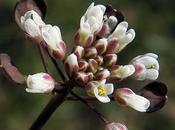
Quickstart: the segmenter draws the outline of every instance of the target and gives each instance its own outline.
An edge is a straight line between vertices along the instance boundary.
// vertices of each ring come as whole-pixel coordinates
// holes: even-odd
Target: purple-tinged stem
[[[57,89],[55,89],[53,93],[55,94],[50,100],[48,104],[45,107],[38,117],[34,122],[30,128],[29,130],[41,130],[42,128],[46,123],[57,108],[65,101],[66,97],[69,93],[70,90],[74,88],[71,86],[75,85],[71,82],[67,81],[64,85],[63,83],[62,85],[57,87]],[[58,91],[59,90],[61,91]]]
[[[80,101],[89,107],[93,112],[97,114],[97,115],[100,119],[105,125],[109,123],[109,122],[101,113],[96,110],[96,108],[87,101],[82,98],[76,94],[72,91],[70,91],[71,94]]]
[[[89,101],[100,101],[96,99],[98,98],[86,96],[78,96],[80,97],[84,100]],[[79,99],[73,96],[70,96],[66,98],[66,100],[71,101],[78,101]],[[110,101],[115,101],[113,97],[108,97],[112,100]]]
[[[68,93],[66,90],[64,93],[56,94],[51,99],[47,105],[45,107],[38,117],[34,122],[30,128],[29,130],[41,130],[42,128],[46,123],[51,116],[58,107],[64,102],[66,97]]]
[[[48,64],[45,58],[44,50],[41,44],[39,44],[37,45],[39,52],[42,62],[43,66],[46,73],[49,73]]]
[[[65,76],[61,70],[56,60],[52,57],[48,51],[47,49],[47,52],[52,61],[54,65],[57,70],[57,71],[61,77],[63,81],[66,81],[66,77]]]

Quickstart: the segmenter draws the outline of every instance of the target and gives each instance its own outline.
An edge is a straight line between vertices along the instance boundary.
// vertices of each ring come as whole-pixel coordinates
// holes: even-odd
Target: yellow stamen
[[[105,96],[106,94],[106,89],[104,85],[102,85],[98,87],[98,95],[101,96]]]

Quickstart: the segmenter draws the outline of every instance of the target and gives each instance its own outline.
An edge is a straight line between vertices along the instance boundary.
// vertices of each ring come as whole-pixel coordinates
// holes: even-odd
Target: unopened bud
[[[94,59],[97,61],[98,65],[102,65],[103,63],[103,57],[102,56],[98,56]]]
[[[43,27],[42,30],[42,36],[44,40],[48,46],[49,53],[50,53],[53,58],[59,59],[63,59],[66,53],[66,46],[63,40],[62,39],[61,33],[59,28],[56,26],[47,25]]]
[[[85,60],[81,60],[78,62],[79,66],[79,71],[83,71],[83,72],[87,70],[88,66],[88,62],[85,61]]]
[[[100,55],[104,53],[105,53],[105,52],[107,48],[107,43],[108,45],[107,40],[106,38],[102,38],[104,39],[99,39],[95,44],[94,46],[97,50],[98,54],[100,54]]]
[[[77,56],[76,55],[72,53],[72,54],[68,56],[64,64],[66,72],[70,75],[68,76],[70,76],[77,72],[79,68],[78,61],[77,60]]]
[[[89,73],[81,72],[77,72],[75,75],[75,79],[77,83],[81,86],[85,86],[85,84],[86,84],[93,79],[93,74]]]
[[[120,123],[113,122],[108,124],[107,124],[105,128],[105,130],[128,130],[126,126],[125,125]]]
[[[118,40],[118,42],[119,46],[115,49],[115,53],[118,53],[122,50],[131,42],[132,42],[135,37],[135,31],[133,29],[129,29],[127,32],[128,24],[126,21],[122,21],[124,22],[120,22],[117,26],[114,31],[108,38],[109,40],[114,38]]]
[[[84,47],[89,47],[92,43],[94,38],[93,34],[87,34],[84,32],[85,33],[81,32],[80,33],[80,29],[76,34],[74,39],[76,44]]]
[[[76,46],[74,50],[74,54],[76,55],[78,59],[82,58],[84,55],[84,48],[80,46]]]
[[[85,57],[88,58],[95,58],[96,57],[98,53],[96,49],[97,48],[92,47],[90,48],[85,49]]]
[[[112,54],[116,52],[117,48],[119,47],[118,40],[115,38],[108,40],[108,44],[106,53],[108,54]]]
[[[142,112],[146,112],[150,105],[150,101],[142,96],[135,94],[131,89],[127,88],[120,88],[116,90],[114,95],[114,99],[121,105],[124,106],[128,106],[138,111]]]
[[[110,67],[116,64],[117,60],[117,55],[115,54],[106,54],[104,57],[104,66],[106,67]]]
[[[47,8],[45,0],[19,0],[16,4],[14,9],[15,13],[15,19],[19,27],[21,27],[23,30],[23,26],[21,24],[21,16],[24,16],[25,13],[29,11],[33,10],[37,13],[38,13],[43,19],[46,13]]]
[[[133,65],[126,65],[124,66],[113,66],[111,69],[111,74],[109,78],[110,80],[115,81],[119,81],[124,79],[132,75],[135,71],[135,69]]]
[[[105,69],[104,70],[98,71],[96,74],[96,79],[101,81],[108,78],[110,75],[110,74],[109,70]]]
[[[89,59],[89,60],[88,64],[89,62],[88,70],[89,72],[96,73],[97,71],[98,65],[97,61],[93,59]]]
[[[28,76],[26,81],[27,83],[27,87],[29,88],[26,88],[26,91],[32,93],[51,93],[54,88],[55,84],[54,80],[53,79],[49,74],[45,73],[36,73],[38,74],[30,75]]]

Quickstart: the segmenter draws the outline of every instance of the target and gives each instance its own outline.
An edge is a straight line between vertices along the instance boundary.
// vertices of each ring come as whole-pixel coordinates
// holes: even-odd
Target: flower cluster
[[[43,41],[44,40],[48,48],[49,52],[51,56],[57,59],[63,59],[66,53],[66,46],[62,38],[60,30],[58,26],[53,26],[49,24],[45,24],[43,20],[41,18],[39,14],[33,10],[32,10],[25,12],[24,16],[21,16],[20,21],[21,22],[17,22],[18,24],[22,29],[22,30],[26,32],[29,37],[38,41],[39,42]]]
[[[125,21],[121,12],[114,9],[110,6],[98,5],[91,4],[83,15],[80,20],[80,27],[74,37],[75,45],[73,51],[66,58],[67,49],[66,45],[62,38],[60,30],[58,26],[53,26],[44,22],[42,18],[44,15],[41,8],[38,8],[36,3],[29,1],[21,1],[16,5],[15,12],[15,18],[17,23],[27,36],[29,40],[33,41],[47,51],[57,69],[58,72],[63,78],[64,83],[54,80],[48,72],[44,57],[40,51],[42,59],[46,72],[42,72],[24,77],[10,62],[10,58],[6,55],[0,55],[1,67],[6,74],[13,80],[21,84],[25,82],[27,86],[26,91],[30,93],[59,93],[62,97],[61,102],[66,99],[66,96],[70,93],[78,99],[82,101],[90,107],[90,105],[80,97],[73,94],[72,89],[77,86],[85,90],[89,98],[94,98],[103,103],[107,103],[111,101],[111,99],[115,101],[122,106],[129,107],[141,112],[153,112],[158,110],[163,107],[166,101],[167,88],[165,84],[158,82],[154,82],[147,85],[136,93],[129,88],[125,87],[115,86],[114,83],[118,85],[119,82],[129,77],[140,81],[147,80],[156,80],[159,75],[159,67],[158,56],[153,53],[149,53],[135,57],[125,65],[120,65],[118,62],[118,53],[122,51],[127,45],[133,41],[135,37],[135,33],[134,29],[128,29],[128,22]],[[127,130],[126,126],[120,123],[113,122],[106,125],[105,130]],[[68,78],[67,80],[57,64],[57,58],[64,64],[64,68]],[[57,91],[57,85],[58,83],[60,88],[64,88],[64,90]],[[67,86],[71,84],[71,87]]]
[[[132,42],[135,37],[135,32],[132,28],[128,30],[128,24],[123,18],[117,11],[113,10],[111,6],[96,5],[95,6],[93,2],[82,17],[80,21],[80,28],[75,36],[75,42],[76,46],[73,51],[67,58],[65,62],[65,68],[67,73],[78,85],[86,90],[88,95],[96,97],[100,101],[104,103],[110,102],[108,95],[113,94],[114,88],[113,82],[118,82],[130,76],[138,80],[142,80],[149,79],[154,80],[158,78],[159,68],[159,64],[157,60],[157,55],[150,53],[144,55],[138,56],[132,60],[128,65],[118,65],[117,62],[118,57],[117,54],[125,48],[128,44]],[[122,102],[127,106],[129,106],[137,110],[142,112],[146,112],[150,104],[149,100],[143,97],[136,94],[129,89],[121,88],[121,90],[117,89],[114,95],[117,101]]]

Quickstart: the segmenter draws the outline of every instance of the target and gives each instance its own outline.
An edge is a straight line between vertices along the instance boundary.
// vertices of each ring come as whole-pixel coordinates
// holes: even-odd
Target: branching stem
[[[96,108],[87,101],[82,98],[76,94],[72,91],[70,91],[71,94],[80,101],[89,107],[100,119],[105,125],[109,123],[109,122],[101,113],[96,110]]]
[[[93,97],[85,96],[78,96],[87,101],[98,101],[97,98]],[[73,96],[70,96],[66,98],[66,100],[71,101],[79,101],[79,99]],[[113,97],[108,97],[112,100],[110,101],[115,101]]]

